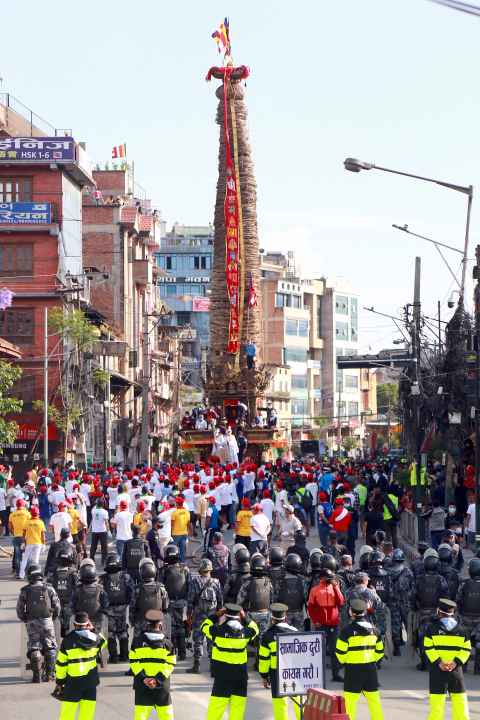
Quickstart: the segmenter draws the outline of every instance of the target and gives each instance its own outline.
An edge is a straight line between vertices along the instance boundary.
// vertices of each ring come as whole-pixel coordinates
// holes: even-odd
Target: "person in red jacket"
[[[325,568],[319,583],[313,587],[309,595],[307,607],[307,612],[315,630],[322,631],[326,635],[327,650],[331,657],[332,681],[343,683],[343,679],[339,672],[340,666],[335,651],[339,628],[340,616],[340,608],[346,603],[337,581],[332,571]]]
[[[352,515],[344,506],[344,497],[337,497],[335,500],[335,504],[334,509],[329,519],[329,522],[332,527],[337,533],[337,539],[340,544],[346,544],[349,526],[352,521]]]

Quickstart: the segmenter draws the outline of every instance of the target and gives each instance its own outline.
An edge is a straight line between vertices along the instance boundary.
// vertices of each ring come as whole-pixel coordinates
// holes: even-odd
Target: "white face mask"
[[[145,635],[149,640],[154,641],[158,641],[164,639],[164,634],[160,632],[145,632]]]
[[[457,623],[456,619],[454,617],[448,616],[450,617],[442,617],[440,620],[441,624],[449,631],[456,627]]]
[[[87,639],[94,641],[97,639],[97,635],[93,632],[90,630],[84,629],[86,630],[76,630],[76,633],[80,636]]]
[[[456,507],[454,506],[449,506],[448,509],[449,514],[454,515],[456,511]]]

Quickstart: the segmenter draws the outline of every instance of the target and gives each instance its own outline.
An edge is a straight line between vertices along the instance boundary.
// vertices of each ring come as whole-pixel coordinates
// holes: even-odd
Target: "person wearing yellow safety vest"
[[[397,496],[388,489],[383,495],[383,514],[384,526],[388,537],[391,541],[394,548],[398,548],[398,530],[399,516],[398,509],[399,501]]]
[[[378,629],[367,619],[367,603],[360,599],[353,599],[349,605],[349,614],[352,621],[342,629],[336,643],[336,655],[338,660],[344,667],[344,694],[346,710],[350,720],[356,720],[357,702],[362,693],[366,698],[370,714],[371,720],[383,720],[383,715],[378,687],[377,663],[384,658],[384,646]]]
[[[468,634],[455,617],[457,606],[455,602],[447,598],[442,598],[438,601],[437,614],[427,628],[423,640],[423,646],[426,657],[429,663],[429,688],[430,710],[428,720],[443,720],[445,713],[446,692],[449,693],[452,705],[452,720],[468,720],[469,716],[468,704],[463,675],[463,666],[467,664],[471,651],[471,645]]]
[[[289,625],[286,620],[286,615],[288,611],[288,606],[281,603],[275,603],[270,606],[272,623],[262,637],[259,649],[259,671],[263,679],[264,688],[270,687],[272,699],[273,715],[274,720],[288,720],[288,697],[279,697],[278,692],[277,669],[277,635],[284,633],[291,633],[298,632],[297,629]],[[300,718],[300,709],[298,703],[299,698],[293,698],[296,719]]]
[[[162,631],[162,623],[163,613],[158,610],[148,610],[145,615],[148,627],[134,640],[129,656],[131,669],[134,676],[135,703],[134,720],[148,720],[152,711],[155,709],[159,720],[173,720],[173,709],[170,691],[170,676],[176,664],[176,658],[173,646]]]
[[[211,653],[211,666],[214,682],[207,712],[207,720],[220,720],[228,706],[230,720],[243,720],[245,712],[247,699],[248,674],[247,665],[248,660],[247,651],[247,646],[256,639],[259,633],[258,625],[247,617],[239,605],[228,604],[213,616],[205,619],[201,625],[201,630],[212,644]]]
[[[99,683],[97,664],[101,651],[106,645],[106,639],[100,634],[96,634],[86,612],[77,612],[74,617],[74,629],[63,640],[56,659],[56,687],[53,695],[61,700],[60,720],[74,720],[78,711],[77,720],[93,720],[95,714],[97,687]]]

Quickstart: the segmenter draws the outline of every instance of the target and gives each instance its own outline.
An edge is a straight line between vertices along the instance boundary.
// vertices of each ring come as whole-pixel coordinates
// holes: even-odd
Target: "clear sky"
[[[99,0],[70,3],[46,0],[40,5],[28,1],[3,5],[0,69],[4,87],[57,127],[72,127],[77,140],[84,140],[94,161],[109,160],[112,146],[126,141],[130,160],[135,161],[137,179],[147,190],[168,223],[205,224],[212,220],[216,181],[218,141],[214,87],[203,80],[208,67],[220,61],[211,34],[226,14],[230,19],[234,60],[252,68],[247,90],[250,130],[258,184],[258,209],[261,245],[268,249],[295,250],[305,275],[345,277],[359,292],[361,304],[395,315],[412,297],[415,254],[422,256],[422,298],[426,312],[433,314],[440,299],[445,319],[452,280],[433,246],[392,229],[392,221],[451,245],[462,248],[467,198],[446,189],[374,171],[355,174],[343,170],[343,159],[350,155],[385,166],[479,188],[479,91],[480,20],[422,0],[248,0],[236,1]],[[398,334],[389,320],[363,312],[359,335],[365,350],[389,346]],[[470,257],[478,240],[479,194],[473,204]],[[450,253],[449,257],[456,265],[461,256]],[[471,279],[467,299],[471,307]]]

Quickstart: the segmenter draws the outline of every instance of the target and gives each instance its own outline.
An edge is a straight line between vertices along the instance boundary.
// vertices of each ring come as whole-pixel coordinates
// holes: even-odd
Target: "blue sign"
[[[4,162],[10,164],[14,164],[18,162],[27,163],[68,163],[75,162],[76,158],[76,145],[73,138],[57,136],[55,137],[0,138],[0,162]]]
[[[12,203],[0,203],[0,224],[21,225],[30,225],[51,224],[52,220],[51,203],[29,203],[14,202]]]

